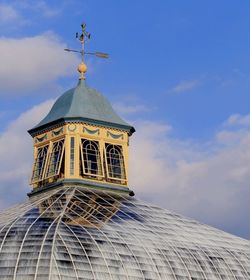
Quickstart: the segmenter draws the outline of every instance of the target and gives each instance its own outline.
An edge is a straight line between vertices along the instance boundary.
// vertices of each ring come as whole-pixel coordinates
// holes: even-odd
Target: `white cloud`
[[[5,25],[9,24],[15,26],[19,25],[18,26],[26,24],[27,22],[23,17],[19,11],[13,6],[5,3],[0,3],[0,25]]]
[[[124,115],[126,118],[128,115],[132,115],[135,116],[136,114],[153,111],[156,110],[156,107],[151,105],[145,104],[143,100],[140,100],[140,99],[136,93],[132,93],[130,94],[126,94],[119,98],[119,100],[115,101],[112,105],[116,112],[119,112],[119,114]]]
[[[9,30],[14,29],[28,25],[29,25],[35,20],[42,17],[45,18],[51,18],[60,15],[65,8],[66,2],[62,1],[61,3],[58,3],[52,7],[51,3],[49,4],[42,0],[33,1],[29,0],[23,0],[21,1],[14,1],[10,2],[0,3],[0,24]]]
[[[65,53],[64,50],[65,44],[53,33],[50,32],[36,36],[17,39],[0,37],[0,51],[1,55],[0,74],[0,79],[1,87],[0,96],[11,93],[14,94],[31,94],[32,90],[43,87],[53,82],[58,78],[70,75],[76,72],[75,68],[79,61],[74,54]]]
[[[20,115],[16,120],[10,123],[5,131],[0,136],[0,160],[1,158],[0,167],[0,207],[1,209],[19,201],[25,198],[27,192],[30,191],[29,186],[29,178],[31,173],[32,159],[32,140],[30,135],[28,135],[27,130],[31,128],[39,122],[49,110],[52,104],[52,100],[49,100],[41,104]]]
[[[245,132],[247,131],[241,129],[236,131],[238,132],[236,134],[235,131],[232,131],[224,129],[224,130],[219,131],[216,135],[216,139],[219,145],[220,144],[230,146],[237,144],[248,132]]]
[[[133,114],[143,112],[145,112],[149,110],[145,105],[141,104],[133,104],[119,103],[115,103],[113,106],[116,112],[120,112],[118,113],[126,115],[129,114]]]
[[[140,123],[136,126],[137,132],[131,140],[130,169],[131,186],[138,195],[143,198],[151,201],[165,208],[172,209],[185,215],[193,217],[199,220],[250,238],[250,224],[248,221],[250,188],[249,184],[250,178],[250,130],[245,130],[243,134],[241,126],[238,131],[227,131],[230,136],[226,140],[224,145],[223,141],[218,141],[218,135],[215,135],[214,139],[206,144],[198,145],[189,141],[173,139],[169,134],[168,126],[164,132],[164,126],[152,122],[150,126],[144,123]]]
[[[62,7],[57,3],[56,7],[49,6],[45,1],[36,1],[35,3],[32,1],[29,6],[32,9],[38,13],[42,14],[45,17],[54,17],[59,15],[62,11]],[[61,4],[63,3],[62,1]]]
[[[181,81],[175,86],[171,89],[168,91],[171,93],[180,93],[187,92],[192,90],[198,86],[200,85],[200,81],[198,80],[184,80],[186,81]]]
[[[226,126],[250,126],[250,114],[244,116],[239,114],[235,114],[231,115],[225,123]]]
[[[185,215],[193,217],[201,221],[244,236],[250,237],[250,225],[248,221],[250,189],[249,183],[250,179],[250,130],[240,127],[233,131],[224,129],[218,132],[212,140],[200,144],[187,140],[176,139],[171,136],[172,126],[146,121],[134,123],[137,131],[132,137],[130,147],[130,185],[139,198],[145,199],[165,208],[172,209]],[[29,190],[28,185],[32,163],[32,144],[31,137],[25,132],[39,121],[45,113],[49,111],[52,101],[47,101],[23,114],[9,125],[6,131],[0,135],[0,209],[24,199],[25,195]],[[228,133],[229,137],[219,138],[220,133]]]

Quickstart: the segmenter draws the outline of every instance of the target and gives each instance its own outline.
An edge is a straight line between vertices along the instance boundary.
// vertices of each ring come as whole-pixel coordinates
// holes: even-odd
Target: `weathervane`
[[[81,55],[82,62],[79,64],[78,68],[79,74],[80,72],[80,78],[78,78],[82,80],[85,79],[84,73],[85,74],[87,70],[87,67],[85,63],[84,62],[84,55],[93,55],[100,58],[107,58],[110,56],[106,53],[98,52],[85,52],[84,48],[85,44],[86,41],[90,39],[91,35],[90,33],[86,31],[86,24],[84,23],[81,24],[82,31],[83,32],[79,35],[78,31],[76,34],[76,38],[80,41],[81,45],[81,50],[77,50],[66,48],[64,50],[69,52],[73,52],[80,53]]]

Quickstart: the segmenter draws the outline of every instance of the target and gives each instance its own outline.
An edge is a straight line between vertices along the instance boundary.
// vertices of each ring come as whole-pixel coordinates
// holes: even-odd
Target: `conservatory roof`
[[[83,187],[66,186],[33,197],[24,203],[0,213],[0,271],[1,279],[117,279],[171,279],[175,280],[184,279],[250,279],[250,242],[160,208],[123,194],[91,190]]]

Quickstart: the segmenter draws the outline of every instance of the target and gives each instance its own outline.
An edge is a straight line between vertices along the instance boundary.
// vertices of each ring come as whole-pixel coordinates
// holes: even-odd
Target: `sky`
[[[136,133],[131,137],[130,152],[130,187],[136,193],[136,197],[250,240],[250,223],[248,215],[250,211],[250,66],[250,2],[246,0],[239,1],[231,0],[211,1],[185,0],[141,0],[133,1],[101,0],[36,1],[26,0],[12,1],[0,1],[0,194],[0,210],[23,201],[30,190],[29,184],[32,162],[32,140],[27,131],[39,122],[47,113],[58,96],[78,83],[78,75],[76,68],[81,59],[74,53],[67,53],[63,49],[67,47],[76,49],[80,48],[74,34],[80,31],[80,23],[87,22],[87,29],[91,34],[91,39],[86,46],[86,51],[99,51],[109,53],[108,61],[87,56],[87,84],[105,95],[119,114],[136,128]]]

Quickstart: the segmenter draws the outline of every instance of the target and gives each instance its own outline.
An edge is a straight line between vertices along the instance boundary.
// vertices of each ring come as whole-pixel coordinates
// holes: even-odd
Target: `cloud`
[[[142,104],[131,104],[119,103],[115,103],[113,106],[116,112],[120,112],[119,113],[124,115],[131,114],[139,113],[149,111],[149,108]]]
[[[45,17],[49,17],[47,18],[58,16],[62,11],[62,7],[58,5],[56,6],[58,7],[53,7],[48,5],[45,1],[37,1],[34,3],[32,0],[32,4],[34,4],[35,5],[29,5],[30,9],[31,8],[38,13],[38,12],[44,16]]]
[[[148,112],[153,111],[157,108],[151,104],[150,105],[150,106],[140,99],[137,94],[133,93],[134,94],[126,94],[119,98],[119,100],[115,101],[114,102],[112,105],[116,112],[118,112],[125,117],[127,117],[130,115],[134,117],[136,114]]]
[[[25,20],[19,11],[13,6],[8,4],[2,3],[0,3],[0,25],[5,25],[9,24],[13,25],[14,22],[16,26],[17,25],[23,25],[27,23],[27,20]]]
[[[200,81],[198,80],[184,80],[186,81],[181,81],[175,86],[173,88],[168,91],[171,93],[177,93],[175,94],[180,93],[187,92],[192,90],[200,85]]]
[[[173,138],[171,134],[173,129],[170,125],[162,123],[149,121],[139,121],[134,123],[137,131],[131,138],[130,151],[130,186],[135,192],[137,197],[194,218],[202,222],[207,223],[239,235],[250,238],[250,225],[248,221],[250,189],[250,130],[239,123],[237,129],[223,128],[205,143],[198,143],[190,140]],[[39,121],[49,110],[52,104],[51,99],[31,109],[9,124],[7,128],[0,136],[0,209],[9,206],[24,199],[29,189],[28,185],[31,172],[32,160],[32,144],[31,137],[25,132]]]
[[[0,157],[1,161],[0,166],[0,207],[1,209],[23,200],[28,192],[30,191],[29,184],[29,179],[31,174],[32,158],[33,149],[32,148],[32,140],[26,131],[38,123],[38,121],[42,119],[49,110],[53,102],[52,100],[48,100],[22,114],[14,121],[10,123],[5,131],[0,134]]]
[[[168,126],[160,125],[156,123],[142,123],[134,124],[138,131],[131,140],[130,163],[130,184],[137,195],[142,198],[164,207],[194,218],[204,222],[250,239],[250,224],[248,221],[250,189],[249,183],[250,179],[250,131],[239,126],[237,131],[224,130],[217,133],[227,133],[231,136],[222,141],[218,141],[218,134],[211,140],[206,143],[199,144],[191,141],[174,139],[171,136],[171,131]]]
[[[65,53],[63,49],[66,45],[52,32],[46,33],[32,37],[28,37],[19,39],[0,37],[0,51],[1,55],[0,74],[0,80],[1,86],[0,97],[10,93],[15,94],[31,94],[33,90],[49,84],[62,77],[72,75],[72,73],[76,73],[75,68],[79,61],[74,54]]]
[[[62,1],[61,3],[53,6],[41,0],[34,1],[26,0],[21,1],[14,1],[10,4],[11,3],[0,3],[0,25],[4,26],[8,29],[14,29],[28,25],[32,24],[32,21],[42,17],[45,18],[52,18],[56,16],[60,15],[65,7],[65,2]]]
[[[225,123],[225,126],[250,126],[250,114],[244,116],[239,114],[234,114],[230,116]]]

